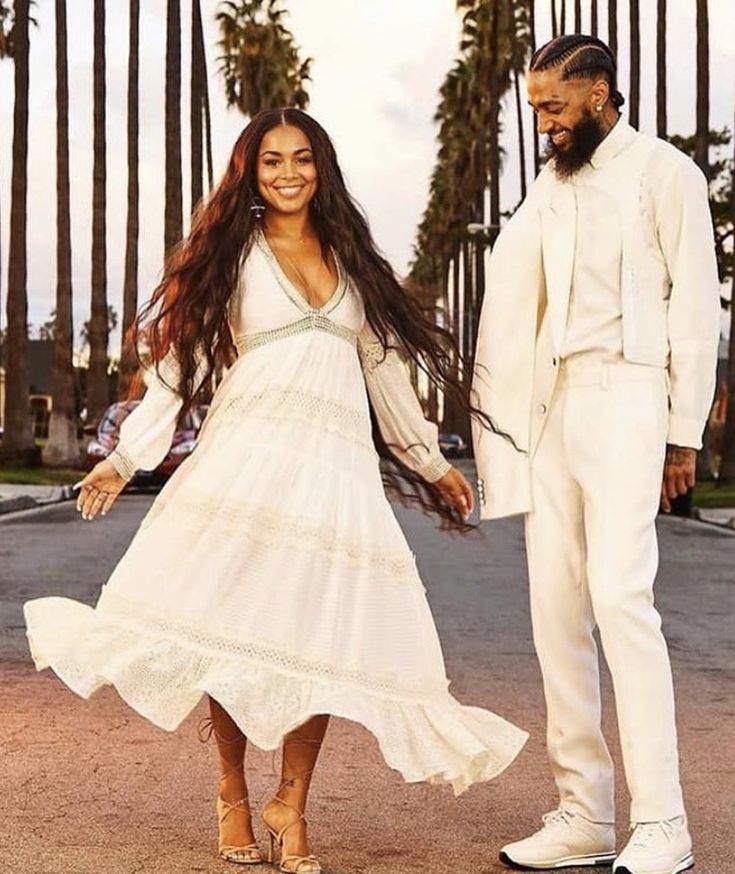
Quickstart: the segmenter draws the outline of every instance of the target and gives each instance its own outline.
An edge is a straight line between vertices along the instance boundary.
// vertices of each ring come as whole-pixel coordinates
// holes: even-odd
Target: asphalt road
[[[103,521],[84,523],[69,503],[0,519],[0,676],[3,680],[0,725],[0,870],[5,874],[171,874],[233,870],[215,856],[215,755],[196,740],[196,722],[206,711],[204,701],[175,734],[164,733],[143,720],[107,688],[86,702],[69,692],[50,672],[36,673],[27,654],[21,612],[24,599],[56,593],[92,603],[152,498],[129,494]],[[308,814],[313,847],[328,874],[404,874],[487,874],[504,870],[496,858],[499,845],[536,829],[540,815],[556,805],[544,751],[544,710],[539,677],[530,639],[521,525],[516,519],[484,526],[479,534],[463,537],[442,535],[420,514],[399,510],[399,516],[419,560],[442,641],[453,694],[463,702],[489,707],[530,731],[532,738],[515,764],[493,782],[474,787],[455,800],[449,788],[406,784],[383,763],[372,736],[358,725],[332,719],[313,786]],[[735,869],[732,841],[735,800],[734,657],[735,534],[700,523],[667,518],[660,523],[662,567],[657,589],[675,669],[683,779],[700,874],[731,874]],[[256,812],[276,785],[270,753],[249,749],[250,795]],[[606,730],[619,765],[610,684],[605,680]],[[621,769],[619,784],[619,845],[626,839],[627,806]],[[253,874],[273,869],[251,866]]]

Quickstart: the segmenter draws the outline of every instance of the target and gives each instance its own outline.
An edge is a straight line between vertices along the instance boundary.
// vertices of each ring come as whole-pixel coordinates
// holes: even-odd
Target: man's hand
[[[668,514],[671,510],[670,501],[684,494],[695,485],[695,475],[697,451],[691,448],[668,445],[665,462],[661,495],[661,510]]]

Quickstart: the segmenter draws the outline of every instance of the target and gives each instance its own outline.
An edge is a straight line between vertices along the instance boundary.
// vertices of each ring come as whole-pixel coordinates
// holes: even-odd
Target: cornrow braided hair
[[[603,73],[607,75],[611,89],[611,100],[617,109],[625,103],[625,98],[617,88],[617,65],[615,57],[610,48],[603,42],[595,37],[582,34],[567,34],[555,38],[541,47],[533,54],[530,65],[530,72],[538,72],[552,68],[562,67],[562,79],[591,78],[596,74]]]

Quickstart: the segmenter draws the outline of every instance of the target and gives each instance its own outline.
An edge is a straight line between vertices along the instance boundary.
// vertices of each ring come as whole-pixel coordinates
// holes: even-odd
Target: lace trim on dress
[[[179,531],[188,530],[195,532],[203,528],[203,520],[216,518],[216,524],[207,529],[207,537],[221,537],[230,542],[234,535],[239,539],[247,538],[251,543],[248,555],[255,559],[258,555],[257,550],[283,552],[287,547],[297,550],[311,549],[325,554],[331,559],[340,558],[348,566],[381,573],[387,582],[412,586],[425,590],[417,571],[413,554],[391,553],[381,549],[374,549],[347,536],[338,534],[331,526],[310,524],[302,519],[290,517],[281,511],[276,512],[266,507],[248,504],[242,501],[229,500],[208,494],[182,490],[167,503],[159,497],[141,524],[141,530],[147,527],[165,509],[176,521],[175,526]]]
[[[262,230],[256,235],[257,244],[270,264],[277,282],[289,299],[300,309],[305,312],[326,314],[334,310],[340,304],[346,293],[348,284],[340,266],[336,253],[332,250],[338,276],[338,284],[331,298],[321,307],[313,307],[296,288],[283,270],[279,261],[268,242]]]
[[[445,694],[450,682],[445,678],[441,681],[427,681],[417,690],[414,677],[411,685],[407,687],[400,672],[380,674],[373,670],[367,671],[341,664],[306,658],[301,651],[290,650],[261,641],[239,641],[227,634],[191,624],[182,624],[137,603],[121,597],[104,587],[96,609],[99,614],[112,623],[130,623],[150,634],[161,635],[178,640],[188,647],[202,649],[211,654],[250,658],[283,672],[344,682],[382,693],[395,694],[402,698],[423,699]]]
[[[137,467],[133,459],[124,448],[118,444],[118,445],[107,457],[119,475],[126,480],[132,479],[137,471]]]
[[[390,354],[396,355],[395,350],[387,349],[379,342],[367,343],[358,342],[358,351],[363,370],[373,374],[377,367],[386,363],[390,363]]]
[[[278,328],[254,333],[240,333],[235,336],[235,343],[240,355],[266,344],[293,336],[313,331],[320,331],[331,334],[355,345],[357,341],[355,332],[348,328],[333,321],[318,311],[314,311],[304,318]]]
[[[237,395],[226,401],[217,412],[217,421],[221,424],[237,422],[244,414],[256,419],[308,422],[327,432],[336,434],[375,452],[367,413],[321,396],[301,390],[273,386],[255,394]]]
[[[452,466],[443,456],[439,456],[417,471],[421,477],[430,483],[434,483],[448,473]]]

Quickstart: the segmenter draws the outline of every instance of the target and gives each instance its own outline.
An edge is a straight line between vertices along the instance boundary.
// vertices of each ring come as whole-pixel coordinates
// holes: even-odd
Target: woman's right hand
[[[85,520],[93,520],[98,514],[105,515],[109,510],[127,483],[126,479],[122,477],[108,459],[104,459],[97,464],[80,483],[81,487],[76,506]]]

